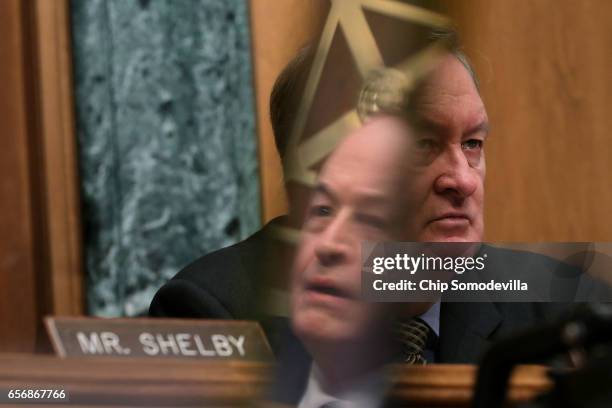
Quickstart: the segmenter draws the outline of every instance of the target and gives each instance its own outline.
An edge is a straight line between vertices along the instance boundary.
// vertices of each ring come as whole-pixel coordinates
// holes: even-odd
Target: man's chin
[[[425,242],[448,243],[465,243],[480,242],[477,240],[475,240],[471,238],[463,236],[435,236],[428,239],[422,240]]]
[[[482,241],[482,234],[478,233],[475,231],[453,232],[454,231],[426,231],[419,239],[420,242],[429,242],[452,243],[454,242],[459,243],[476,243]]]
[[[353,338],[357,335],[357,330],[348,321],[321,311],[315,310],[310,310],[306,311],[301,311],[295,314],[292,318],[292,326],[295,333],[303,342],[308,343],[314,342],[321,343],[327,343],[344,342]]]

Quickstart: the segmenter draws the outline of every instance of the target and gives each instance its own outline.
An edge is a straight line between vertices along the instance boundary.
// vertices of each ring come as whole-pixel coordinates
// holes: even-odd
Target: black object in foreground
[[[592,407],[612,406],[612,393],[609,388],[610,382],[603,379],[612,377],[612,306],[602,304],[584,305],[578,308],[568,317],[555,324],[524,332],[500,341],[493,345],[485,355],[479,368],[473,401],[473,408],[491,408],[504,406],[506,398],[508,381],[515,365],[540,362],[566,352],[579,351],[584,359],[575,371],[561,372],[552,375],[555,384],[553,390],[544,396],[533,406]]]

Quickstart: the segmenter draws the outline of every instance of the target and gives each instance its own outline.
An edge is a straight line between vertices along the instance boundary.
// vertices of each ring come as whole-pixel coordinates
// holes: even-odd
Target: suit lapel
[[[438,361],[442,363],[477,363],[480,359],[490,344],[490,337],[503,320],[502,316],[493,303],[489,302],[479,303],[442,303],[440,315],[440,335]]]

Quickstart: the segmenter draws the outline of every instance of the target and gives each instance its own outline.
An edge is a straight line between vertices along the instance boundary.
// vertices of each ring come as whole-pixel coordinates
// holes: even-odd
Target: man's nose
[[[331,267],[346,262],[351,255],[352,247],[352,240],[350,230],[350,215],[341,213],[336,216],[327,226],[322,234],[320,235],[315,247],[315,253],[318,260],[321,265],[327,267]]]
[[[472,195],[477,188],[479,180],[478,170],[471,166],[461,147],[448,148],[437,165],[440,165],[439,174],[435,181],[434,188],[436,193],[447,196],[453,200],[461,200]]]

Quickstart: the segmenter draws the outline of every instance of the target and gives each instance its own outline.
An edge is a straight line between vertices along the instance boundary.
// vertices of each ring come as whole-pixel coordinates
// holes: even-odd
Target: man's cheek
[[[485,153],[483,150],[482,154],[481,165],[481,176],[483,181],[483,183],[486,175],[486,162]]]
[[[300,245],[297,252],[296,252],[292,270],[293,280],[298,279],[306,275],[307,269],[311,266],[314,261],[314,252],[312,247],[308,241],[303,241]]]
[[[294,307],[301,301],[302,296],[304,289],[304,284],[306,273],[306,266],[297,262],[299,261],[296,259],[291,272],[291,280],[290,284],[291,300]]]

